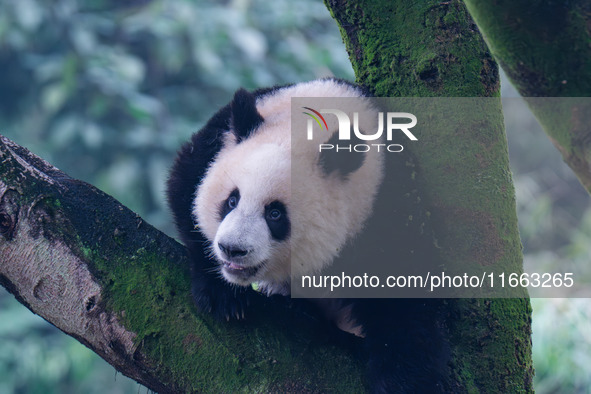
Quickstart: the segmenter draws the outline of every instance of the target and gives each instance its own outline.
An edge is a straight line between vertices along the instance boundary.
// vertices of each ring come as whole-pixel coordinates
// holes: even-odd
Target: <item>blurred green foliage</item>
[[[221,106],[228,102],[238,86],[249,88],[300,81],[330,75],[354,79],[337,27],[320,0],[234,0],[220,1],[196,0],[51,0],[0,0],[0,132],[26,147],[74,177],[83,179],[111,194],[159,228],[174,236],[162,189],[175,150]],[[562,266],[583,276],[591,255],[591,217],[589,198],[532,117],[522,116],[528,109],[512,106],[505,111],[519,111],[507,131],[516,187],[521,236],[525,247],[525,263],[548,267]],[[0,295],[0,393],[137,393],[139,385],[122,376],[85,347],[31,313],[2,291]],[[534,300],[534,362],[537,369],[536,390],[542,393],[574,392],[590,393],[591,377],[590,309],[588,300]],[[503,84],[503,95],[514,95],[507,82]]]
[[[533,328],[534,334],[534,360],[536,367],[536,392],[540,394],[561,393],[574,393],[587,394],[591,392],[591,378],[590,374],[591,358],[591,305],[588,299],[571,299],[558,298],[554,299],[531,299],[534,312]]]
[[[164,203],[163,188],[172,157],[180,143],[201,127],[216,110],[229,101],[234,91],[240,87],[251,88],[301,81],[329,75],[352,78],[352,71],[336,25],[321,2],[310,0],[286,1],[240,0],[223,2],[176,0],[156,1],[134,0],[95,0],[91,1],[57,0],[50,2],[35,0],[1,0],[0,6],[0,131],[45,158],[74,177],[85,180],[113,195],[156,226],[169,233],[173,233]]]
[[[0,393],[6,394],[15,393],[31,394],[58,393],[87,393],[91,394],[114,393],[137,393],[140,386],[135,382],[119,374],[94,353],[72,338],[65,335],[39,317],[33,314],[3,291],[0,295]]]

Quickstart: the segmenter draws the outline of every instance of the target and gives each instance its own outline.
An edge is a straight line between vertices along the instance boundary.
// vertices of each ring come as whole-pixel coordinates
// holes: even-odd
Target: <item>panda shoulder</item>
[[[231,113],[230,105],[226,105],[211,118],[202,129],[192,135],[191,139],[179,149],[168,179],[166,191],[167,199],[177,226],[180,230],[182,241],[187,243],[188,239],[183,238],[193,236],[193,221],[187,213],[191,211],[192,201],[196,186],[206,174],[207,169],[223,146],[223,135],[229,128]]]

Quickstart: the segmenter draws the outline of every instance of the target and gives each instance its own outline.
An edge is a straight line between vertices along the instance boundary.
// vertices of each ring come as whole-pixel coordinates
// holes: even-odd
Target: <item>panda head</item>
[[[243,90],[237,92],[231,105],[230,131],[223,133],[223,147],[210,165],[196,192],[192,214],[198,228],[208,240],[210,253],[217,260],[219,272],[227,282],[243,286],[258,282],[268,293],[283,292],[293,273],[297,275],[315,273],[334,260],[340,248],[360,230],[369,212],[382,176],[382,164],[378,155],[356,155],[362,158],[361,162],[344,173],[328,170],[318,152],[318,145],[291,137],[291,97],[360,97],[358,88],[331,80],[322,80],[282,88],[258,98]],[[337,127],[337,120],[327,121],[334,131]],[[327,134],[319,137],[325,143],[332,136]],[[292,166],[292,159],[298,160],[298,166]]]

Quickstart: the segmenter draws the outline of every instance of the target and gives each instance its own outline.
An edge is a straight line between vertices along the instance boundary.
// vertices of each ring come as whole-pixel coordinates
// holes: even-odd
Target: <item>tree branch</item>
[[[176,392],[295,391],[363,391],[362,366],[343,350],[323,343],[312,343],[312,338],[318,338],[319,323],[285,307],[269,302],[264,296],[254,299],[249,320],[235,323],[218,322],[196,313],[190,294],[187,257],[182,246],[154,228],[112,198],[88,184],[71,178],[25,149],[0,136],[0,283],[28,308],[93,350],[124,374],[160,393]]]
[[[499,0],[494,2],[483,0],[465,0],[468,9],[486,38],[489,48],[521,95],[525,97],[588,97],[591,91],[591,47],[588,43],[591,39],[591,5],[588,1],[580,0],[565,2],[557,2],[545,0]],[[591,193],[591,129],[589,125],[589,104],[580,100],[562,100],[559,105],[557,100],[528,100],[529,105],[553,143],[561,153],[565,161],[573,170],[585,188]]]

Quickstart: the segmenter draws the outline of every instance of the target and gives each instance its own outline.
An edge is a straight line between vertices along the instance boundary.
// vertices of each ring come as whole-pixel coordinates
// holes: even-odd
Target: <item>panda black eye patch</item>
[[[290,221],[288,217],[287,209],[283,203],[279,201],[274,201],[265,206],[265,219],[273,238],[278,241],[283,241],[289,236],[290,230]]]
[[[238,189],[236,187],[229,195],[221,204],[219,210],[220,220],[222,220],[234,209],[235,209],[239,202],[240,198],[240,194]]]

